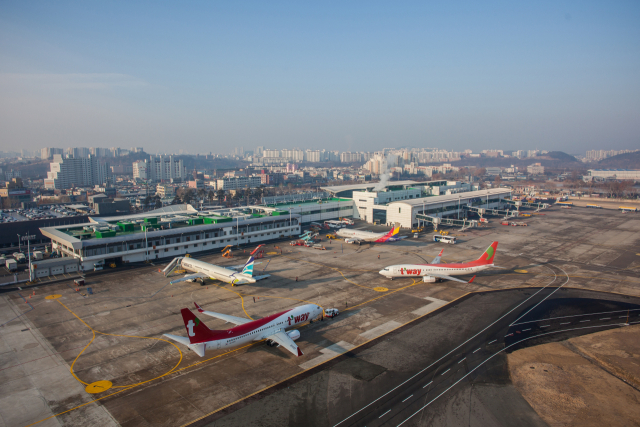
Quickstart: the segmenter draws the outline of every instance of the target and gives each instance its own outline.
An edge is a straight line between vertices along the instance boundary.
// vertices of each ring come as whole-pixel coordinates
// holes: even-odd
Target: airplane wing
[[[228,267],[229,269],[238,270],[238,271],[242,270],[245,266],[247,264],[240,264],[242,265],[237,265]],[[254,265],[258,265],[263,263],[262,262],[254,262]]]
[[[476,276],[473,276],[471,280],[467,281],[456,278],[451,276],[440,274],[433,273],[429,273],[428,276],[436,277],[442,279],[454,281],[462,283],[472,283],[474,280]]]
[[[170,284],[172,284],[194,279],[203,278],[209,278],[209,276],[203,273],[194,273],[185,276],[181,278],[171,281]]]
[[[439,264],[441,259],[442,254],[443,254],[444,249],[442,249],[438,255],[434,258],[431,264]]]
[[[248,323],[253,320],[233,316],[204,310],[196,303],[194,302],[195,306],[199,313],[205,314],[215,318],[217,318],[236,325],[240,325]]]
[[[268,336],[267,339],[271,340],[278,343],[278,344],[286,349],[296,356],[302,356],[303,354],[299,348],[294,342],[284,331],[280,331],[275,334]]]

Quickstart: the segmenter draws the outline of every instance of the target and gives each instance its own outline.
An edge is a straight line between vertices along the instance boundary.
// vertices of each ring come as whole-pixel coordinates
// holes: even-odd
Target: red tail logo
[[[490,247],[484,252],[478,260],[479,261],[484,264],[492,264],[493,262],[494,257],[497,250],[498,243],[497,241],[492,243]]]
[[[187,308],[183,308],[181,311],[187,334],[191,343],[202,343],[214,339],[216,331],[211,330],[202,322]]]

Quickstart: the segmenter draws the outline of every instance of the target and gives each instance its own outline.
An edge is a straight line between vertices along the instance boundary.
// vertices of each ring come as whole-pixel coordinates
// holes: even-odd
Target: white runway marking
[[[402,402],[404,402],[411,398],[413,395],[413,394],[403,400]]]
[[[386,414],[390,412],[390,410],[387,411],[378,418],[381,418],[386,415]]]
[[[402,325],[402,323],[392,320],[360,334],[359,335],[368,340],[376,338]]]
[[[430,297],[423,298],[432,302],[411,312],[414,314],[419,316],[423,316],[449,303],[446,301]]]
[[[432,384],[432,381],[430,382],[424,386],[422,387],[425,388],[431,384]]]
[[[466,359],[466,357],[462,359],[458,362],[458,364],[462,362]]]
[[[341,341],[319,351],[323,354],[305,362],[299,365],[299,367],[306,370],[319,364],[331,359],[336,356],[347,352],[356,346],[345,341]]]

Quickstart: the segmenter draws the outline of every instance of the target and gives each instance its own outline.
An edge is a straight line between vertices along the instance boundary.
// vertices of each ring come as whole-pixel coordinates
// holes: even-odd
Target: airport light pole
[[[18,233],[17,235],[19,239],[18,238],[19,248],[19,252],[21,252],[21,237]]]

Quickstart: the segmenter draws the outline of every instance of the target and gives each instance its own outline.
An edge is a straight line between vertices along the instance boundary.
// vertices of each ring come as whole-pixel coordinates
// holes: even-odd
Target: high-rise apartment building
[[[186,176],[186,171],[182,159],[178,159],[171,156],[159,155],[161,156],[150,156],[150,160],[138,161],[133,163],[133,177],[142,180],[149,180],[157,182],[168,181],[174,181],[178,182],[184,180]]]
[[[53,160],[50,164],[50,170],[47,174],[47,178],[44,180],[45,188],[52,189],[67,189],[75,186],[79,187],[101,185],[106,184],[111,179],[111,175],[109,165],[105,163],[99,163],[96,157],[90,156],[87,158],[75,158],[71,157],[63,158],[61,154],[54,154]]]
[[[148,163],[145,159],[144,161],[137,161],[133,163],[133,177],[134,179],[143,180],[147,180],[148,176],[147,171]]]
[[[49,159],[53,158],[54,155],[58,154],[60,155],[64,154],[64,150],[60,148],[56,148],[46,147],[47,148],[42,148],[41,151],[40,158],[43,159]]]

